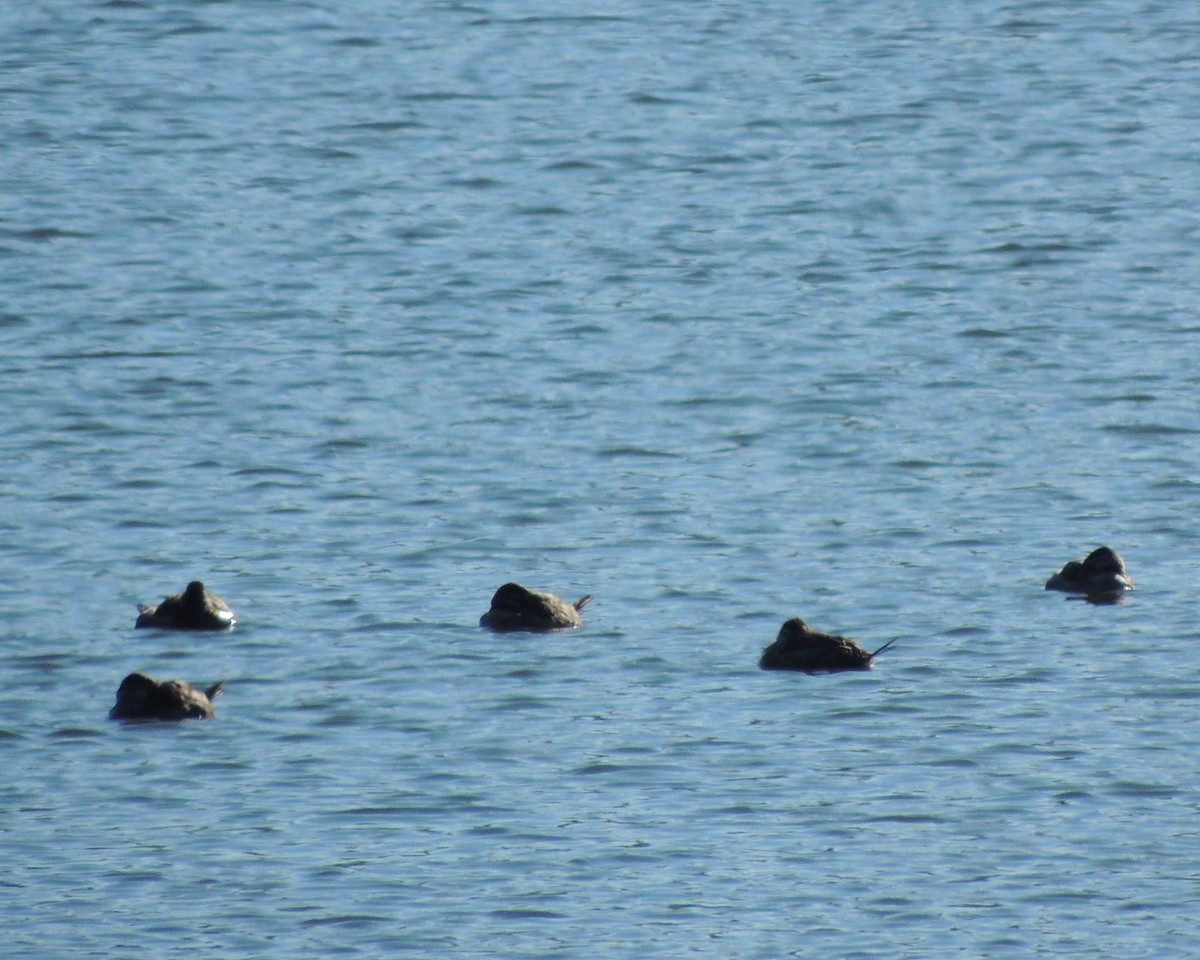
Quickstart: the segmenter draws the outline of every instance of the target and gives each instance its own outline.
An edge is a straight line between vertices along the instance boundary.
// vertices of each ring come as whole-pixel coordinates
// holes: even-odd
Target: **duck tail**
[[[210,701],[214,700],[223,690],[224,686],[224,681],[218,681],[207,689],[205,693]]]
[[[869,655],[872,660],[873,659],[896,643],[899,638],[894,638]]]
[[[577,612],[582,610],[592,599],[592,595],[585,595],[575,602],[573,605]]]

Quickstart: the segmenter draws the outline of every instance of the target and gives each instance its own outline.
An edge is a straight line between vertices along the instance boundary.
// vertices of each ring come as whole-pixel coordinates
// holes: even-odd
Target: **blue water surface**
[[[692,2],[38,0],[0,10],[0,748],[0,946],[6,956],[682,958],[1191,957],[1200,892],[1196,558],[1200,541],[1200,165],[1200,18],[1175,3]],[[121,676],[133,670],[227,686],[213,722],[123,727],[104,719]],[[890,649],[871,672],[814,676],[759,672],[757,656],[789,616]],[[476,624],[495,588],[510,578],[590,603],[582,629],[548,636],[486,634]],[[200,577],[239,614],[232,634],[194,635],[132,629],[138,602],[154,602]],[[1124,554],[1138,589],[1119,606],[1093,606],[1041,589],[1051,572],[1104,542]]]

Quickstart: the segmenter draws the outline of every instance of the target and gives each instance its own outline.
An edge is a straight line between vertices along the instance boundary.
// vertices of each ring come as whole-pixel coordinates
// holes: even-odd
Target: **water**
[[[1191,955],[1198,880],[1195,575],[1200,489],[1197,351],[1200,21],[1167,3],[973,5],[597,2],[575,13],[550,3],[41,2],[0,13],[0,525],[3,952],[22,957],[161,955],[183,949],[211,956],[840,957]],[[104,720],[120,677],[133,669],[228,685],[213,722],[125,729]],[[758,672],[757,655],[792,615],[889,650],[871,673],[812,677]],[[475,625],[496,585],[513,578],[572,597],[594,593],[582,630],[557,636],[491,636]],[[233,634],[197,637],[131,629],[136,611],[200,576],[240,615]],[[1123,552],[1139,588],[1125,606],[1095,608],[1040,589],[1050,572],[1102,542]]]

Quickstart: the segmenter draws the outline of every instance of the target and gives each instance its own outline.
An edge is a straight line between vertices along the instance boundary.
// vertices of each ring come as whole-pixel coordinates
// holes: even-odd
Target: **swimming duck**
[[[514,582],[509,582],[500,587],[493,596],[490,609],[480,618],[480,625],[499,632],[518,631],[530,631],[541,632],[580,626],[582,622],[579,611],[591,600],[591,595],[585,595],[573,604],[566,602],[554,594],[534,591]]]
[[[231,628],[236,622],[233,613],[224,601],[207,590],[201,581],[191,581],[181,593],[166,598],[156,606],[138,605],[139,613],[135,626],[139,628],[148,627],[187,630],[223,630]]]
[[[118,688],[116,702],[109,713],[109,719],[135,721],[175,721],[187,719],[207,719],[214,715],[212,702],[222,690],[224,682],[217,682],[203,691],[184,681],[178,680],[161,681],[140,672],[134,672],[125,677]]]
[[[892,645],[896,640],[890,641],[872,653],[867,652],[851,639],[837,635],[831,635],[814,630],[798,618],[792,618],[783,624],[775,641],[764,650],[759,662],[760,668],[767,670],[795,670],[809,673],[858,669],[870,669],[873,659]]]
[[[1100,546],[1082,560],[1072,560],[1046,582],[1045,589],[1087,594],[1089,598],[1115,597],[1134,588],[1134,583],[1127,573],[1123,558],[1108,546]]]

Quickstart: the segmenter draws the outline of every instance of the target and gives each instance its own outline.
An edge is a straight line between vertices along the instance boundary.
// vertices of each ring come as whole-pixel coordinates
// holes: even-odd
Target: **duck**
[[[844,636],[827,634],[813,629],[799,618],[791,618],[783,624],[775,641],[764,650],[759,661],[760,668],[766,670],[792,670],[810,673],[870,669],[874,658],[897,642],[892,640],[873,652],[867,652],[853,640]]]
[[[223,681],[202,690],[183,680],[159,680],[147,674],[135,672],[123,678],[116,695],[116,701],[108,715],[111,720],[151,722],[156,721],[176,721],[188,719],[208,719],[214,715],[212,701],[223,691]]]
[[[233,612],[223,600],[207,590],[201,581],[196,580],[189,583],[181,593],[167,597],[156,606],[138,605],[139,614],[135,624],[137,628],[159,627],[169,629],[218,631],[232,628],[236,622]]]
[[[1100,546],[1081,560],[1072,560],[1065,565],[1046,582],[1045,589],[1085,594],[1090,598],[1118,597],[1125,592],[1134,589],[1134,582],[1127,572],[1124,560],[1117,552],[1106,546]]]
[[[490,609],[480,618],[480,626],[499,632],[523,631],[542,632],[578,627],[583,623],[579,612],[592,599],[591,595],[585,595],[573,603],[569,603],[552,593],[535,591],[515,582],[509,582],[500,587],[493,596]]]

